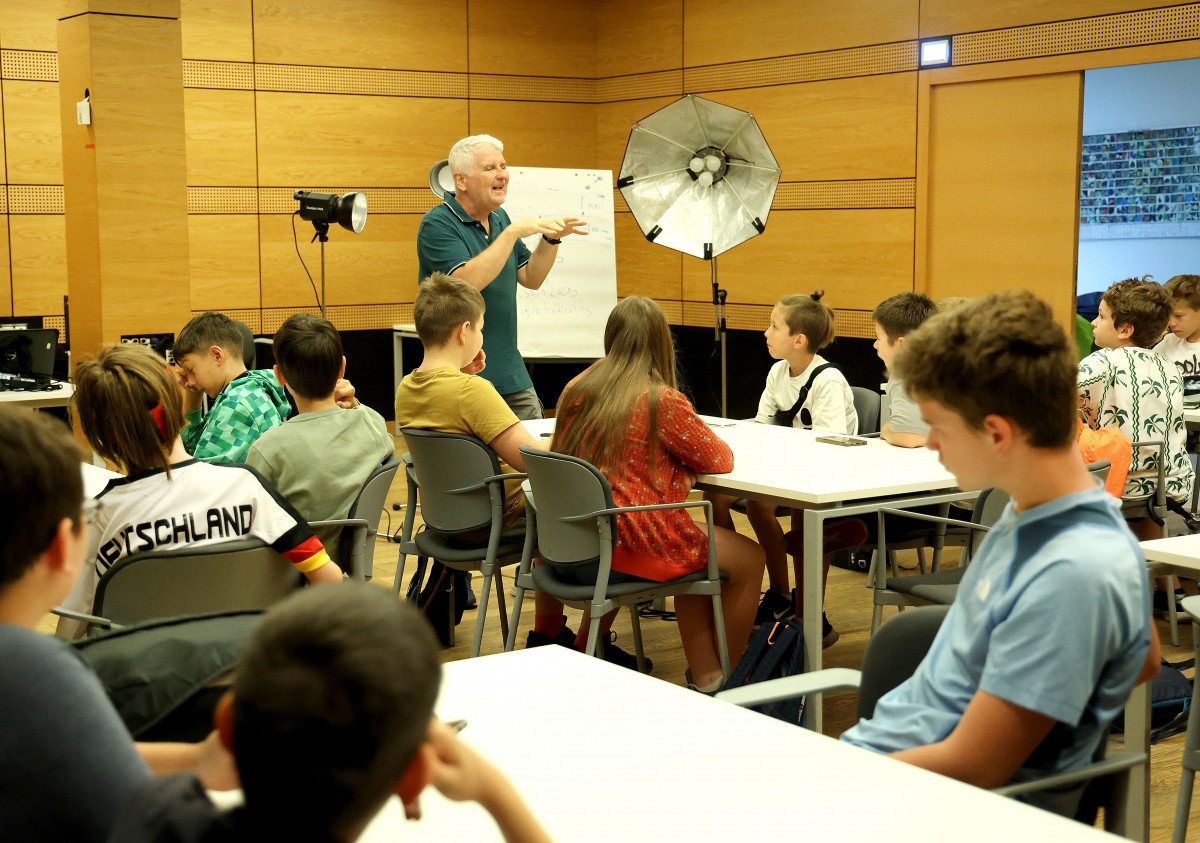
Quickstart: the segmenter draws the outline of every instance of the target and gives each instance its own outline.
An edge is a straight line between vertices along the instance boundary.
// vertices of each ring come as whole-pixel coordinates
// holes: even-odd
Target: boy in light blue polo
[[[1134,685],[1156,674],[1160,660],[1158,640],[1152,626],[1144,559],[1113,498],[1095,485],[1075,447],[1076,366],[1071,346],[1046,305],[1026,291],[990,295],[934,317],[907,338],[895,357],[895,370],[909,388],[930,428],[927,443],[965,491],[999,486],[1013,499],[971,564],[932,647],[912,677],[879,700],[874,714],[842,735],[846,741],[979,786],[991,788],[1089,764]],[[1078,791],[1043,805],[1072,814]]]

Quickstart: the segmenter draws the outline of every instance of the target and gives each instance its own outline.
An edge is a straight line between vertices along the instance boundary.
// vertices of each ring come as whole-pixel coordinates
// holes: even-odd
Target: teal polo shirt
[[[517,325],[516,294],[518,270],[529,262],[531,252],[521,240],[517,241],[501,272],[482,291],[486,306],[483,346],[486,356],[486,367],[480,375],[492,383],[502,396],[532,387],[532,382],[517,346]],[[501,207],[489,214],[490,237],[482,224],[468,215],[451,193],[447,192],[442,205],[433,208],[425,214],[418,229],[417,244],[419,263],[419,283],[435,271],[450,274],[486,249],[511,224],[507,214]]]

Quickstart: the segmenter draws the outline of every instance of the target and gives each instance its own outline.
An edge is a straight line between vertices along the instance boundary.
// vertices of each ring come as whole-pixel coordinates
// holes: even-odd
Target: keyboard
[[[0,382],[0,392],[46,392],[62,389],[62,382],[37,379],[17,378],[2,378]]]

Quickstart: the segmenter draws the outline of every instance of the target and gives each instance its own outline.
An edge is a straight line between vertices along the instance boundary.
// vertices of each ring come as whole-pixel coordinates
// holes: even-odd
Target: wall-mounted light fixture
[[[950,38],[925,39],[919,42],[919,64],[921,68],[951,66],[951,42]]]

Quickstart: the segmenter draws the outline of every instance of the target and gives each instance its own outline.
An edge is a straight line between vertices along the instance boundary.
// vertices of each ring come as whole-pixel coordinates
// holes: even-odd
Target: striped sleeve
[[[320,540],[296,509],[258,472],[250,466],[238,464],[227,467],[252,475],[257,482],[258,492],[254,497],[254,515],[250,533],[290,560],[300,572],[307,574],[320,568],[331,561]]]

